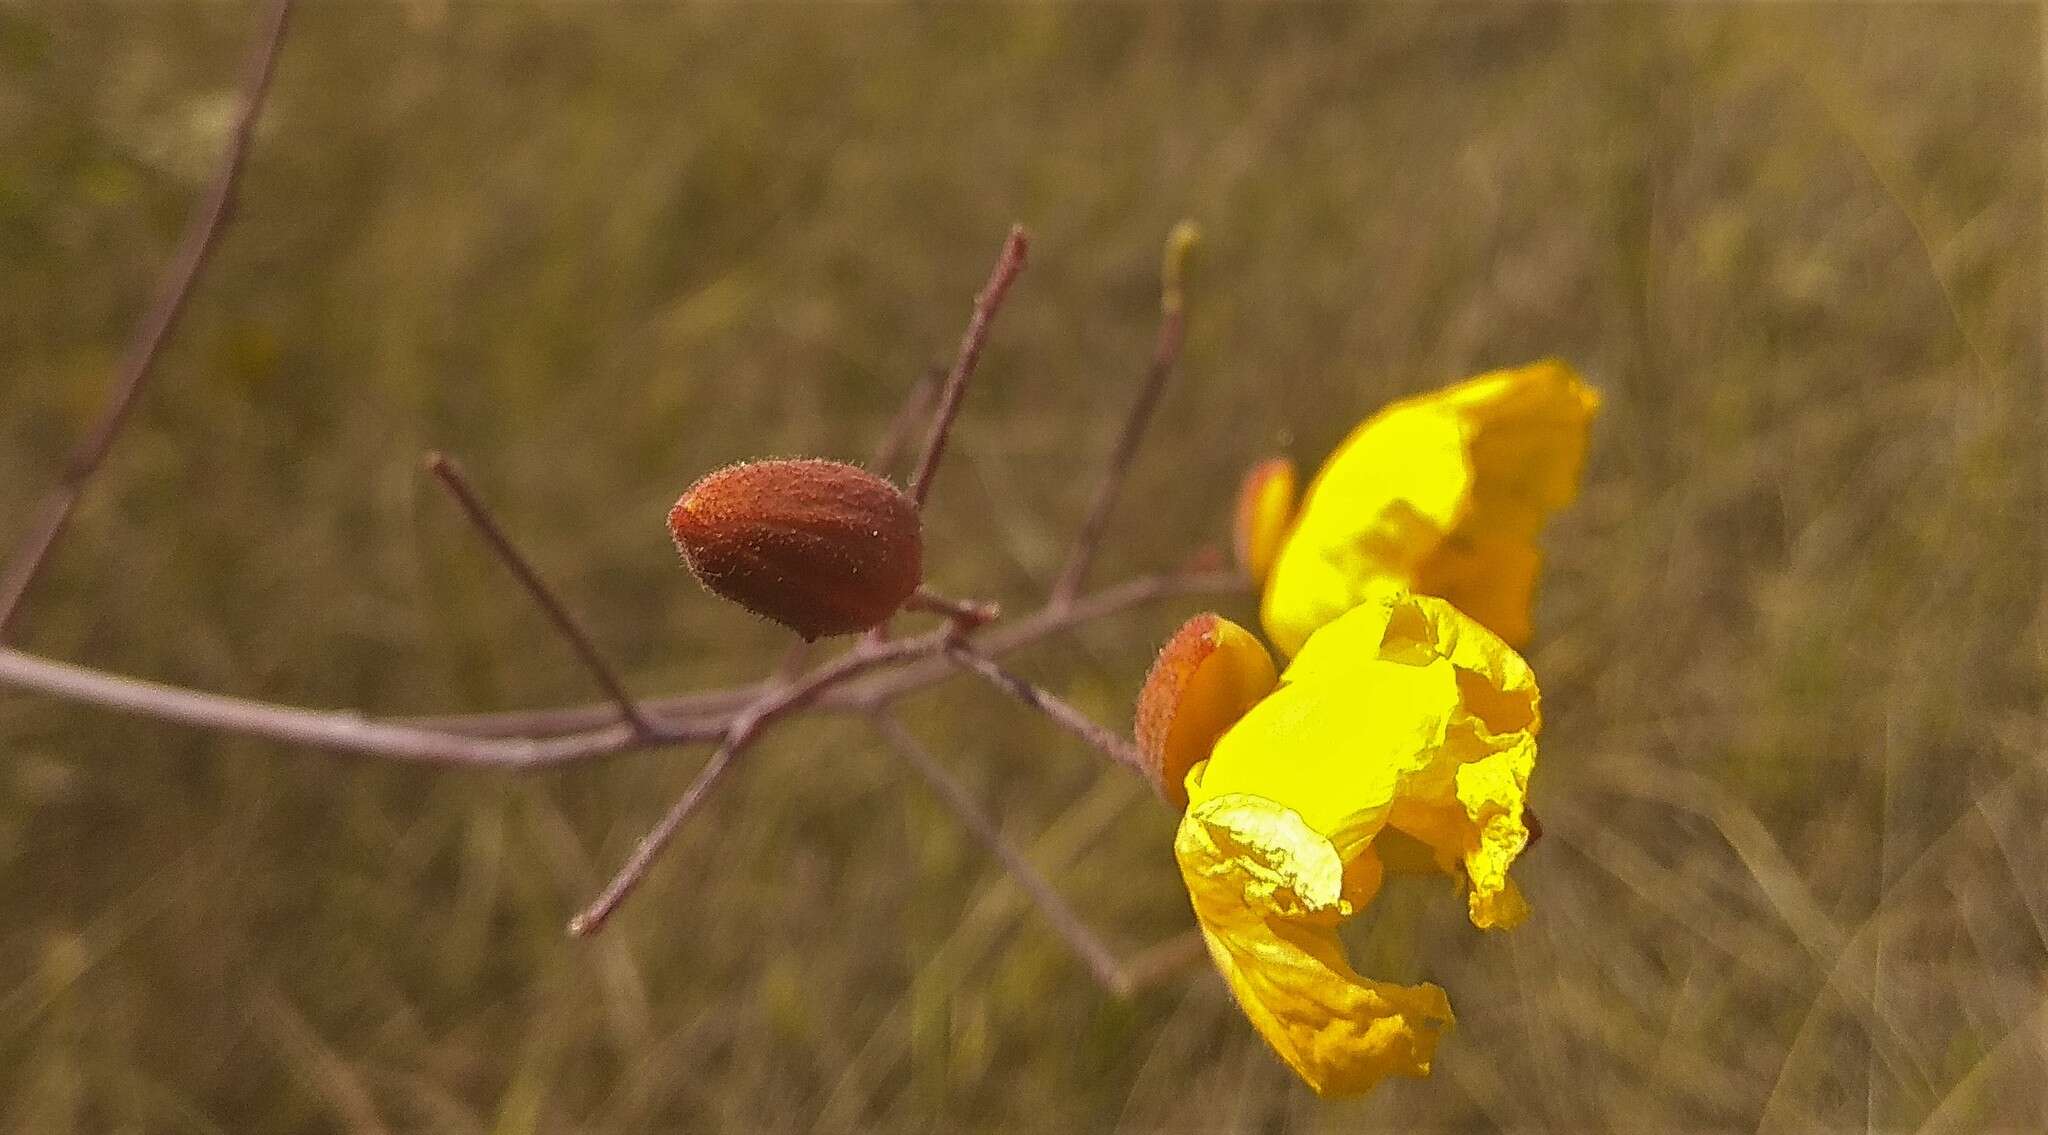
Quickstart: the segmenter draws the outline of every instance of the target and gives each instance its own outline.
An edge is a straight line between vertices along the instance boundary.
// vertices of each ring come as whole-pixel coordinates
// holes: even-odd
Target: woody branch
[[[597,899],[569,923],[573,935],[594,933],[637,886],[690,815],[708,798],[712,787],[748,754],[766,722],[788,711],[793,692],[807,690],[805,681],[790,683],[772,674],[758,695],[738,709],[710,760],[653,829],[644,838]],[[1028,236],[1020,225],[1012,228],[986,283],[977,296],[954,363],[943,384],[923,453],[911,479],[909,496],[921,511],[968,387],[1001,306],[1028,256]],[[973,670],[983,658],[968,645],[968,635],[997,616],[989,606],[944,599],[921,589],[907,606],[942,614],[949,623],[937,632],[936,652]],[[1140,767],[1130,743],[1042,691],[1013,679],[1013,694],[1133,771]],[[1097,500],[1110,500],[1157,400],[1156,390],[1137,403],[1104,480],[1106,488]],[[1178,272],[1191,236],[1182,228],[1169,252],[1166,291],[1172,299],[1164,305],[1169,325],[1177,325],[1179,315]],[[840,658],[858,660],[890,648],[886,623]],[[1072,597],[1055,594],[1047,608],[1056,612],[1072,605]],[[1100,977],[1099,956],[1083,945],[1076,947]],[[1092,538],[1084,527],[1083,542],[1100,538],[1101,517],[1091,517]],[[899,750],[907,737],[885,728],[884,733]],[[1170,366],[1170,356],[1153,370],[1158,375]],[[880,700],[871,707],[878,712],[889,703]],[[1061,921],[1056,911],[1047,912],[1057,926]]]
[[[160,278],[154,299],[137,323],[100,416],[71,454],[58,481],[39,503],[29,527],[0,572],[0,643],[8,639],[24,601],[88,485],[106,457],[152,375],[160,352],[178,323],[196,283],[205,268],[234,209],[246,156],[268,92],[276,59],[292,7],[292,0],[273,0],[264,11],[255,44],[243,68],[238,104],[229,138],[207,188],[194,207],[174,257]]]
[[[776,671],[751,684],[662,698],[636,699],[570,610],[514,545],[452,459],[430,454],[427,466],[606,694],[606,703],[510,713],[390,719],[242,699],[105,672],[0,645],[0,685],[188,726],[355,755],[456,767],[533,770],[660,746],[715,740],[713,754],[596,900],[570,924],[573,934],[592,934],[636,887],[686,820],[776,722],[799,711],[861,714],[999,860],[1103,986],[1119,996],[1173,971],[1191,954],[1186,939],[1173,939],[1123,966],[1006,841],[991,820],[888,711],[896,701],[965,670],[998,686],[1124,766],[1136,768],[1131,742],[995,662],[1002,654],[1161,597],[1241,589],[1246,581],[1231,571],[1186,571],[1141,577],[1083,595],[1082,585],[1147,425],[1178,357],[1183,327],[1180,276],[1193,231],[1183,225],[1169,243],[1162,290],[1162,318],[1153,358],[1065,564],[1042,607],[1002,623],[994,604],[944,597],[920,587],[903,610],[939,615],[942,627],[892,641],[885,625],[837,656],[810,668],[799,646]],[[289,14],[290,0],[269,5],[243,77],[241,105],[229,142],[153,304],[139,325],[105,411],[71,459],[0,578],[0,637],[4,637],[84,489],[118,436],[232,211],[241,171]],[[1021,227],[1013,229],[973,307],[954,362],[917,382],[873,458],[875,468],[891,466],[931,405],[924,446],[909,481],[911,500],[923,507],[968,387],[1006,296],[1025,264],[1029,240]]]

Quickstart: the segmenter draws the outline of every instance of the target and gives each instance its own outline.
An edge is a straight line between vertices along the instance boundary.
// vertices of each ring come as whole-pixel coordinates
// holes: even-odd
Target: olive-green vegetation
[[[1535,798],[1548,833],[1519,869],[1539,913],[1512,936],[1460,926],[1461,904],[1392,895],[1355,944],[1368,973],[1442,982],[1461,1017],[1432,1078],[1325,1105],[1283,1070],[1204,971],[1120,1004],[1102,995],[986,856],[859,722],[821,720],[777,731],[598,941],[570,942],[561,927],[696,768],[698,752],[651,752],[529,778],[389,767],[0,694],[0,1121],[25,1131],[1588,1130],[2034,1127],[2044,1119],[2048,886],[2040,593],[2041,33],[2034,10],[2010,6],[1372,7],[601,5],[310,3],[292,27],[235,222],[145,400],[34,596],[20,636],[36,652],[218,691],[395,714],[587,702],[588,678],[418,468],[427,447],[452,451],[643,694],[753,678],[782,652],[781,634],[700,592],[676,566],[661,518],[696,475],[747,455],[864,455],[917,374],[948,354],[1008,224],[1031,226],[1034,257],[999,322],[933,500],[928,563],[940,588],[1026,606],[1053,576],[1151,345],[1160,242],[1182,216],[1201,223],[1187,355],[1100,566],[1101,579],[1172,565],[1219,539],[1239,470],[1274,450],[1311,462],[1379,402],[1490,367],[1561,354],[1604,391],[1583,498],[1552,527],[1533,650],[1548,719]],[[0,4],[0,534],[11,541],[85,425],[221,142],[252,17],[245,3]],[[1133,951],[1190,925],[1164,810],[1097,757],[980,686],[957,680],[917,699],[906,717],[1119,948]],[[1017,658],[1018,667],[1120,727],[1153,647],[1199,600],[1102,623]]]

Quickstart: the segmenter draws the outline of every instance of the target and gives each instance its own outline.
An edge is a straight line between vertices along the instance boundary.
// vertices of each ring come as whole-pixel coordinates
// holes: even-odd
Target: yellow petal
[[[1241,482],[1233,526],[1233,545],[1238,566],[1257,584],[1264,584],[1293,517],[1297,491],[1297,472],[1294,463],[1285,457],[1273,457],[1260,462],[1248,469]]]
[[[1248,1018],[1281,1058],[1321,1095],[1365,1093],[1387,1075],[1427,1076],[1438,1039],[1454,1021],[1444,992],[1433,984],[1411,987],[1369,980],[1357,974],[1344,954],[1336,927],[1378,888],[1379,868],[1369,852],[1346,866],[1336,849],[1292,810],[1255,796],[1229,795],[1211,798],[1188,810],[1177,835],[1175,849],[1208,949]]]
[[[1350,434],[1317,474],[1267,580],[1262,612],[1267,634],[1286,655],[1296,652],[1314,630],[1344,612],[1365,594],[1390,583],[1449,599],[1514,645],[1528,640],[1529,607],[1541,561],[1535,542],[1548,515],[1574,498],[1597,396],[1565,363],[1548,360],[1524,367],[1492,372],[1451,387],[1392,404]]]
[[[1389,827],[1426,847],[1437,868],[1467,881],[1472,920],[1480,926],[1509,926],[1525,912],[1506,875],[1529,838],[1522,816],[1540,725],[1539,692],[1527,664],[1496,636],[1442,599],[1382,590],[1314,633],[1283,675],[1278,690],[1250,710],[1215,743],[1209,761],[1193,770],[1186,783],[1194,803],[1229,794],[1255,795],[1294,810],[1349,863]],[[1412,846],[1390,846],[1399,869],[1412,869],[1425,859]]]
[[[1135,729],[1139,749],[1161,795],[1178,809],[1187,806],[1184,781],[1191,767],[1209,757],[1213,742],[1276,684],[1275,667],[1266,649],[1248,630],[1211,612],[1189,619],[1165,644],[1148,674],[1138,700]]]
[[[1531,634],[1531,608],[1542,559],[1539,549],[1529,540],[1481,530],[1469,522],[1448,534],[1414,574],[1411,586],[1416,592],[1443,597],[1511,644],[1526,644]]]
[[[1508,749],[1458,768],[1457,796],[1472,827],[1466,838],[1465,862],[1470,920],[1481,929],[1507,929],[1519,924],[1529,913],[1528,905],[1507,875],[1509,867],[1527,845],[1529,836],[1523,816],[1529,774],[1533,770],[1536,749],[1533,737],[1523,733]]]

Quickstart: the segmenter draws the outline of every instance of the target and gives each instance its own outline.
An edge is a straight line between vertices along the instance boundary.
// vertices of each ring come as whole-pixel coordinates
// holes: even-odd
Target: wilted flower
[[[1573,500],[1598,395],[1561,361],[1548,360],[1517,368],[1491,372],[1444,389],[1394,403],[1358,427],[1341,443],[1311,483],[1289,530],[1284,505],[1239,503],[1240,543],[1247,548],[1280,545],[1265,582],[1262,616],[1267,635],[1283,653],[1296,652],[1314,630],[1347,611],[1368,592],[1391,585],[1445,598],[1514,646],[1525,644],[1530,635],[1530,607],[1541,558],[1536,541],[1548,515]],[[1247,522],[1266,526],[1246,534]]]
[[[1174,736],[1174,746],[1205,745],[1208,753],[1185,771],[1186,807],[1174,849],[1210,954],[1250,1020],[1283,1059],[1318,1093],[1336,1095],[1366,1092],[1386,1075],[1427,1075],[1437,1041],[1453,1020],[1445,993],[1435,985],[1404,986],[1365,978],[1351,968],[1337,928],[1372,902],[1387,870],[1440,872],[1458,881],[1476,927],[1506,929],[1529,911],[1506,871],[1528,841],[1523,807],[1540,725],[1537,687],[1527,664],[1502,640],[1441,599],[1383,588],[1313,634],[1269,693],[1211,739]],[[1265,652],[1250,635],[1208,614],[1195,632],[1216,644],[1202,665],[1238,675],[1258,674]],[[1213,689],[1238,698],[1238,681],[1183,682],[1189,697]],[[1191,722],[1210,718],[1197,710],[1180,715]]]

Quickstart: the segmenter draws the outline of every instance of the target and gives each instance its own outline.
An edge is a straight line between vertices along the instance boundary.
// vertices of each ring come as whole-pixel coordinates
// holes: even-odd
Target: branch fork
[[[1123,962],[1003,836],[997,823],[895,717],[894,702],[962,671],[989,682],[1126,768],[1139,769],[1133,744],[1059,698],[1002,667],[998,656],[1065,630],[1165,596],[1242,589],[1244,577],[1229,571],[1185,571],[1142,577],[1086,595],[1083,586],[1125,479],[1180,351],[1183,335],[1181,279],[1193,228],[1176,228],[1166,254],[1159,333],[1152,360],[1064,566],[1040,609],[1006,622],[995,603],[950,598],[920,585],[900,610],[939,616],[940,627],[904,638],[890,638],[886,621],[835,657],[811,667],[808,644],[796,644],[776,670],[758,681],[725,689],[652,699],[636,698],[586,629],[515,544],[453,458],[430,452],[424,464],[578,659],[607,700],[594,705],[517,713],[393,719],[259,702],[147,681],[44,658],[4,643],[75,505],[125,425],[232,212],[244,160],[268,90],[292,0],[270,0],[242,77],[240,106],[229,141],[150,308],[140,320],[101,417],[80,443],[0,574],[0,685],[184,725],[356,755],[445,766],[527,771],[644,749],[713,741],[713,753],[594,900],[568,923],[572,936],[595,935],[642,882],[685,823],[777,720],[802,710],[859,714],[1011,875],[1104,990],[1120,998],[1171,975],[1202,954],[1197,935],[1181,935]],[[918,511],[925,505],[969,384],[1002,307],[1028,256],[1029,234],[1013,226],[972,308],[952,365],[916,383],[871,462],[878,471],[894,466],[920,418],[929,413],[924,443],[905,490]]]

